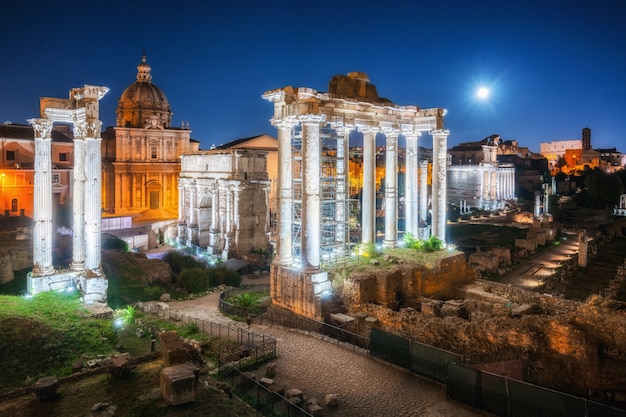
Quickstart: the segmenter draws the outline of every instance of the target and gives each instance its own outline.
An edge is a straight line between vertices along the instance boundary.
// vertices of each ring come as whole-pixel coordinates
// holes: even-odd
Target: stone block
[[[100,402],[92,405],[90,412],[84,417],[114,417],[118,406],[112,404],[108,402]]]
[[[307,411],[313,416],[321,416],[323,409],[322,407],[317,404],[312,404],[307,407]]]
[[[333,407],[333,408],[338,406],[338,395],[336,394],[330,393],[325,395],[325,402],[327,407]]]
[[[170,405],[177,405],[191,402],[195,400],[198,382],[199,372],[198,368],[189,364],[182,364],[165,368],[161,371],[160,378],[160,389],[166,403]]]
[[[303,393],[301,390],[294,388],[288,390],[285,392],[285,396],[288,400],[289,399],[296,397],[300,398],[300,400],[303,400]]]
[[[105,360],[105,364],[107,368],[108,375],[113,378],[118,379],[128,378],[131,374],[131,359],[129,353],[124,353],[126,354],[112,356]]]
[[[268,378],[274,378],[276,375],[276,363],[271,362],[273,363],[269,363],[266,365],[265,376]]]
[[[44,401],[56,398],[57,394],[57,389],[59,385],[58,377],[53,376],[38,379],[32,388],[32,394],[35,399],[42,401]]]
[[[259,382],[260,384],[266,387],[267,387],[271,386],[274,382],[274,380],[269,378],[263,377],[259,380]]]

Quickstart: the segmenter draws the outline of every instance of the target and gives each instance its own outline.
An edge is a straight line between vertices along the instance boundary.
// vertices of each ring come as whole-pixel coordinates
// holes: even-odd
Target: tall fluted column
[[[278,261],[284,265],[288,265],[293,262],[292,211],[293,202],[292,169],[292,153],[291,136],[292,128],[298,123],[294,118],[275,120],[273,124],[278,130],[278,200],[279,198],[278,226],[277,253]]]
[[[428,186],[427,182],[428,174],[428,160],[423,160],[419,162],[420,168],[419,175],[420,173],[419,186],[419,227],[426,227],[427,222],[428,200]]]
[[[308,114],[300,116],[303,127],[302,132],[302,184],[303,188],[302,205],[301,262],[302,268],[306,270],[315,270],[320,268],[320,255],[321,233],[320,227],[321,215],[321,195],[320,178],[321,174],[320,157],[320,125],[325,119],[325,115]]]
[[[35,138],[34,210],[33,249],[33,268],[32,273],[34,277],[40,277],[52,275],[54,271],[52,256],[53,243],[52,218],[52,174],[51,151],[51,135],[53,122],[45,119],[29,119],[28,122],[33,126]]]
[[[85,160],[85,198],[84,202],[85,206],[85,269],[95,271],[101,271],[101,171],[102,173],[101,164],[102,160],[101,155],[101,139],[100,134],[101,124],[101,120],[91,120],[87,122],[87,136],[85,142],[86,153]],[[73,200],[76,202],[76,193]]]
[[[363,177],[362,194],[361,213],[362,243],[376,243],[375,211],[376,205],[376,193],[375,189],[376,183],[376,177],[375,142],[378,129],[370,126],[364,126],[359,128],[363,134]]]
[[[418,134],[406,134],[405,178],[405,232],[411,234],[415,237],[418,237],[417,200],[418,195],[417,170],[417,148]]]
[[[399,131],[395,130],[385,130],[386,140],[386,154],[385,177],[385,228],[383,245],[386,247],[395,247],[397,244],[397,223],[398,225],[397,210],[398,193],[397,186],[397,154],[397,144]]]
[[[74,147],[73,186],[73,224],[72,228],[73,234],[73,244],[72,249],[73,255],[71,269],[75,271],[82,272],[85,267],[85,185],[86,178],[85,173],[86,144],[85,139],[87,132],[86,122],[82,121],[78,121],[74,123]]]
[[[446,182],[447,168],[447,142],[448,130],[436,130],[431,132],[433,139],[433,218],[432,223],[434,236],[444,242],[445,242],[446,211],[447,207],[446,190],[447,186]]]
[[[350,133],[353,127],[349,125],[343,125],[343,136],[337,140],[337,161],[336,176],[337,184],[335,220],[337,224],[335,235],[335,242],[345,243],[349,241],[347,234],[348,206],[347,207],[348,193],[348,167],[349,161],[348,156],[349,152],[348,147]]]

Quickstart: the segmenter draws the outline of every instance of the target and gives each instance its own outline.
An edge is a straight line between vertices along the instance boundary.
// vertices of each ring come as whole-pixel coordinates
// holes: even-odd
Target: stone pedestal
[[[83,303],[89,304],[94,302],[107,303],[107,297],[108,281],[103,272],[86,270],[78,278],[76,285],[77,288],[81,293]]]
[[[177,405],[195,401],[199,375],[199,369],[191,364],[183,364],[165,368],[161,371],[160,378],[160,389],[166,403],[170,405]]]
[[[45,377],[38,380],[36,382],[32,388],[32,394],[35,399],[42,401],[53,399],[57,396],[57,390],[59,383],[58,378],[53,376]]]
[[[296,314],[322,321],[323,316],[322,307],[322,298],[331,295],[331,284],[328,278],[327,272],[319,271],[300,271],[286,267],[275,261],[272,263],[270,271],[270,290],[273,305],[290,310]]]

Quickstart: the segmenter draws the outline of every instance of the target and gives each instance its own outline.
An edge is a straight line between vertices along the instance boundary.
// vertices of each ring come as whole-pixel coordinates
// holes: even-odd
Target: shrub
[[[116,237],[108,237],[107,239],[102,242],[102,248],[105,249],[120,250],[126,252],[128,251],[128,244],[123,240]]]
[[[177,276],[176,281],[178,285],[184,288],[191,293],[198,293],[206,290],[213,286],[209,274],[208,269],[203,267],[201,268],[194,267],[196,268],[191,268],[185,269]]]
[[[173,272],[177,274],[181,273],[184,269],[205,267],[205,264],[195,259],[193,256],[182,253],[178,251],[173,250],[167,252],[162,259],[169,264]]]

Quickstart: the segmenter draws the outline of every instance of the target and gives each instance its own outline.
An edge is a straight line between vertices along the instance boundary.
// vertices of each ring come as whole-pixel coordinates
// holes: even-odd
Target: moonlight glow
[[[479,88],[476,93],[477,97],[481,99],[485,99],[489,97],[490,92],[488,88],[484,86],[483,86]]]

